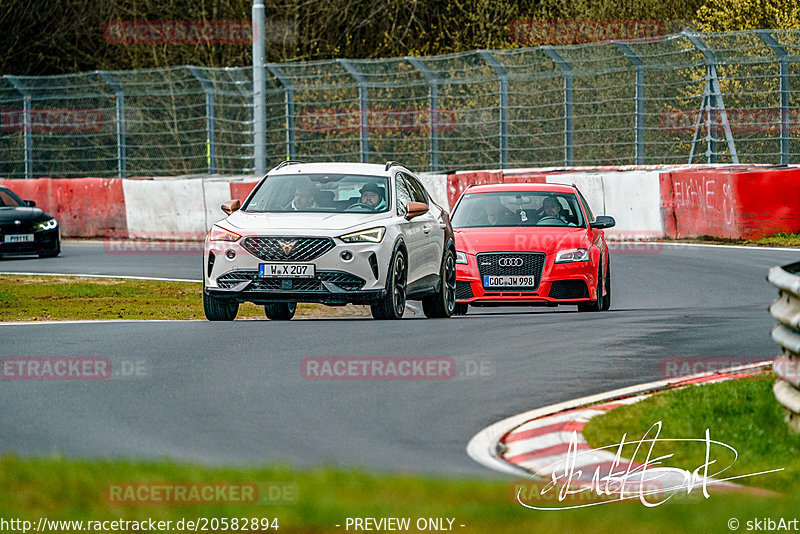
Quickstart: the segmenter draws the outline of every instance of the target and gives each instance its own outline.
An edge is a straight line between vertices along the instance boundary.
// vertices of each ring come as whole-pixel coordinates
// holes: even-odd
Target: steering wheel
[[[372,206],[372,205],[360,202],[358,202],[351,205],[347,208],[348,210],[354,208],[365,208],[371,211],[374,211],[377,206]]]
[[[559,225],[566,225],[565,221],[558,217],[552,216],[545,216],[537,221],[537,225],[545,224],[546,225],[550,225],[556,223]]]

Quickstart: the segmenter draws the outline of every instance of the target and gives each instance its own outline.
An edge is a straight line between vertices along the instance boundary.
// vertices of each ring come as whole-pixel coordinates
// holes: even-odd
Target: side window
[[[427,196],[423,187],[413,176],[410,176],[403,173],[410,190],[411,196],[413,201],[428,204]]]
[[[412,199],[411,195],[408,190],[402,174],[398,173],[395,179],[395,188],[397,203],[397,214],[401,216],[405,216],[407,212],[407,205]]]
[[[583,205],[590,222],[595,220],[595,218],[590,208],[588,203],[585,199],[580,191],[578,191],[578,194],[581,201]]]

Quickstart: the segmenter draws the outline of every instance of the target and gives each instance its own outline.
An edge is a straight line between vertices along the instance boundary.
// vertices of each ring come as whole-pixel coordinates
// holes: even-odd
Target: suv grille
[[[328,237],[283,237],[261,236],[247,236],[242,241],[242,247],[255,256],[265,261],[311,261],[335,247],[333,240]]]
[[[220,287],[225,288],[230,288],[244,281],[254,281],[247,287],[246,291],[308,291],[329,293],[322,282],[329,282],[346,291],[359,291],[364,285],[366,281],[352,274],[339,271],[317,271],[317,277],[312,279],[294,278],[269,278],[261,277],[256,270],[240,270],[226,273],[220,276],[217,280]]]
[[[543,253],[524,253],[505,252],[503,253],[481,253],[476,256],[482,284],[485,276],[501,276],[505,275],[517,276],[534,275],[536,286],[530,287],[525,287],[525,289],[535,290],[539,285],[546,255]],[[501,261],[510,261],[513,265],[508,265],[500,266]],[[502,289],[512,289],[511,285]],[[496,290],[500,288],[490,288]]]

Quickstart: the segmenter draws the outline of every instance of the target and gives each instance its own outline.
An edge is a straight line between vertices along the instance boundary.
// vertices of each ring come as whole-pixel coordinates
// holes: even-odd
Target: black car
[[[0,186],[0,257],[9,254],[37,254],[41,257],[56,257],[60,252],[60,237],[58,223],[54,218],[35,206],[35,202],[30,200],[24,201],[6,187]]]

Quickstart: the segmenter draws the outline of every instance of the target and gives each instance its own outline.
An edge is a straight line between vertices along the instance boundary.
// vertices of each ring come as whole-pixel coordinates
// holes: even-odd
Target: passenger
[[[495,198],[489,198],[486,203],[486,217],[489,226],[512,226],[517,224],[513,213],[501,203],[499,199]]]
[[[310,208],[316,207],[316,204],[314,196],[314,188],[309,185],[301,185],[296,188],[294,199],[291,204],[291,209],[294,211],[306,211]]]

